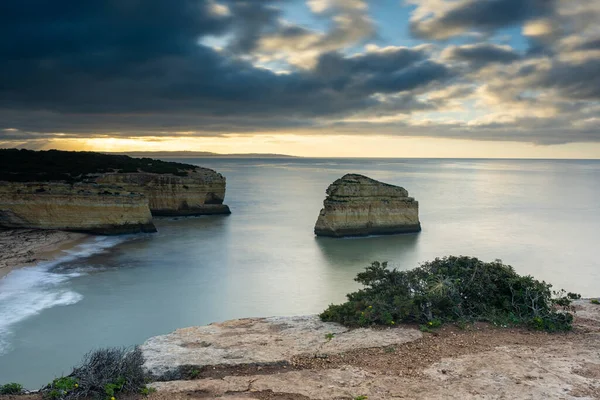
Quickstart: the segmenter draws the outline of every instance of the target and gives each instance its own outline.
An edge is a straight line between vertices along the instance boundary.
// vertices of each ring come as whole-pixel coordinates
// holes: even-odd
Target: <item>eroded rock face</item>
[[[229,207],[223,204],[225,193],[225,178],[213,170],[202,168],[187,171],[188,176],[182,176],[141,172],[135,173],[114,173],[100,174],[81,183],[47,182],[0,182],[0,227],[13,228],[47,229],[76,231],[98,234],[119,234],[157,231],[151,219],[153,215],[183,216],[190,215],[230,214]]]
[[[347,174],[330,185],[326,192],[327,196],[315,226],[315,235],[320,236],[340,237],[347,236],[363,236],[375,234],[385,234],[419,232],[421,228],[418,212],[418,202],[413,198],[408,196],[408,192],[404,188],[383,183],[359,174]]]
[[[147,198],[142,194],[128,191],[112,186],[85,183],[69,184],[56,182],[48,183],[11,183],[3,182],[0,186],[0,226],[7,228],[24,228],[66,230],[103,234],[113,234],[147,232],[155,232]]]
[[[351,330],[339,324],[323,322],[316,316],[302,316],[298,317],[280,317],[236,320],[199,327],[184,328],[167,335],[151,338],[141,346],[145,360],[145,369],[157,379],[178,379],[184,367],[200,367],[222,365],[255,365],[286,364],[294,356],[306,354],[314,355],[333,354],[363,348],[379,347],[408,342],[423,336],[418,330],[401,328],[381,330],[359,329]]]
[[[169,174],[137,173],[116,173],[103,175],[96,180],[97,183],[116,185],[128,190],[141,192],[147,196],[152,214],[156,216],[175,216],[221,214],[230,214],[230,208],[223,204],[226,188],[226,180],[222,175],[210,169],[204,168],[188,171],[188,176],[178,176]]]

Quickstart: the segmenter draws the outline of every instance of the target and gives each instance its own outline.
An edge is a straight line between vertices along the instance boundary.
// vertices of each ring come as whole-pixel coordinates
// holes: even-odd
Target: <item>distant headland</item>
[[[146,152],[135,151],[133,152],[104,152],[105,154],[114,155],[127,155],[133,157],[169,158],[302,158],[300,157],[284,154],[268,153],[232,153],[226,154],[201,151],[168,151]]]

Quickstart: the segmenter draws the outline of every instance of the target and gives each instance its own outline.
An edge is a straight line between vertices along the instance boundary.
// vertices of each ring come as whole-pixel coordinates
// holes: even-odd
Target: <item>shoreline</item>
[[[18,229],[0,229],[0,280],[14,270],[24,267],[34,266],[41,262],[51,261],[56,259],[63,255],[65,250],[68,250],[85,241],[92,236],[82,233],[52,230]]]

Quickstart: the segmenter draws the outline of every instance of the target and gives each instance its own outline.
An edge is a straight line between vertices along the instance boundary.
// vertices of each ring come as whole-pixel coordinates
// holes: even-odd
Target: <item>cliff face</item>
[[[109,186],[86,183],[70,184],[56,182],[48,183],[11,183],[3,182],[0,186],[0,226],[8,228],[25,228],[66,230],[105,234],[112,234],[146,232],[155,232],[147,199],[144,195]]]
[[[223,205],[226,187],[226,180],[222,175],[212,170],[204,168],[188,171],[188,176],[178,176],[169,174],[137,173],[121,173],[105,174],[96,179],[96,183],[115,185],[127,190],[143,193],[148,199],[150,209],[153,215],[160,216],[222,214],[230,214],[229,206]]]
[[[185,215],[230,214],[228,206],[222,204],[225,196],[225,177],[209,169],[199,168],[187,172],[187,176],[141,172],[133,173],[115,173],[99,174],[91,182],[70,184],[59,182],[32,182],[28,183],[4,182],[0,183],[0,227],[68,230],[104,234],[113,234],[157,231],[152,222],[152,215]]]
[[[66,230],[105,234],[152,232],[156,230],[152,222],[152,215],[179,216],[213,214],[230,214],[229,208],[224,203],[226,178],[212,170],[182,163],[90,152],[40,151],[9,149],[0,149],[0,227]]]
[[[418,202],[408,196],[408,192],[403,188],[383,183],[358,174],[348,174],[334,182],[327,190],[327,197],[324,202],[324,207],[321,211],[315,226],[315,235],[320,236],[342,237],[347,236],[361,236],[375,234],[383,234],[419,232],[421,228],[418,213]]]

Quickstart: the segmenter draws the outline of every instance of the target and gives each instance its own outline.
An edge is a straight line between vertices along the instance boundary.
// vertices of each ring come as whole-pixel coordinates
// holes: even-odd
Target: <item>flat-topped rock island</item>
[[[314,231],[317,236],[341,237],[348,236],[363,236],[379,234],[389,234],[421,232],[421,226],[418,213],[418,202],[408,195],[408,191],[404,188],[380,182],[365,176],[357,174],[347,174],[330,185],[326,191],[327,197],[324,202],[324,206],[319,215]]]

